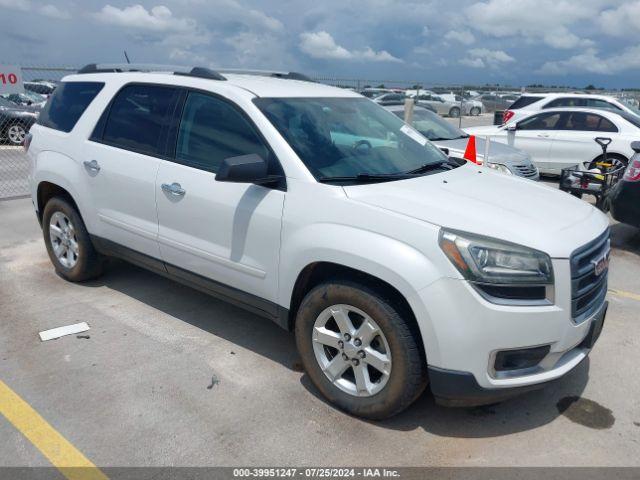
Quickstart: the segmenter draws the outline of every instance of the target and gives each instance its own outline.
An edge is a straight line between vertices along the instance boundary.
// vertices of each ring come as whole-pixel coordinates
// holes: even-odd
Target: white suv
[[[32,197],[49,255],[59,275],[73,282],[99,276],[106,256],[117,256],[239,305],[294,331],[305,370],[318,389],[341,409],[367,418],[383,418],[401,411],[416,399],[428,384],[439,402],[450,405],[488,404],[563,376],[586,358],[601,330],[606,310],[609,234],[607,218],[590,205],[564,193],[471,164],[455,162],[392,113],[353,92],[306,81],[293,74],[256,75],[141,66],[90,65],[61,82],[34,127],[26,146],[30,160]]]
[[[509,107],[503,114],[503,124],[518,121],[533,114],[549,109],[566,108],[585,108],[609,110],[615,112],[625,112],[640,118],[640,110],[622,101],[610,96],[604,95],[597,95],[574,93],[543,93],[541,94],[524,94],[513,103]]]

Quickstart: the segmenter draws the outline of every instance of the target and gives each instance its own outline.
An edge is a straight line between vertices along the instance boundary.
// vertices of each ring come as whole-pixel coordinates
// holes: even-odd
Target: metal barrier
[[[22,146],[25,136],[37,118],[38,112],[41,108],[48,92],[55,83],[65,76],[76,71],[76,68],[66,67],[38,67],[22,66],[22,73],[26,88],[24,93],[0,96],[0,199],[4,199],[25,196],[29,194],[27,180],[29,167],[27,159]]]

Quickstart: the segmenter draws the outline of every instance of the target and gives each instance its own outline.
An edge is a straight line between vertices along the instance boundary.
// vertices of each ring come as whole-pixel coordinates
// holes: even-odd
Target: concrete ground
[[[272,466],[276,465],[481,466],[552,466],[557,465],[640,466],[640,377],[636,374],[640,360],[640,231],[614,224],[610,287],[618,292],[609,295],[610,307],[604,332],[588,360],[555,385],[495,406],[470,409],[449,409],[436,406],[430,393],[426,391],[410,409],[388,421],[370,422],[347,416],[326,403],[302,372],[292,336],[270,322],[144,270],[115,261],[101,279],[87,284],[71,284],[58,277],[51,266],[29,199],[0,201],[0,379],[34,408],[48,422],[97,466]],[[49,461],[15,428],[0,415],[0,466],[47,466]],[[83,321],[92,326],[85,339],[75,335],[40,343],[38,331]],[[581,398],[563,413],[559,412],[570,397]]]
[[[22,147],[17,147],[0,144],[0,199],[19,196],[28,194],[28,183],[27,179],[28,171],[28,161]]]

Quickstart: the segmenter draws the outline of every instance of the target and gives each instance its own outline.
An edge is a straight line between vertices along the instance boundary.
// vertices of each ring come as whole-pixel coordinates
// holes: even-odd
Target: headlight
[[[513,173],[509,168],[502,164],[494,163],[490,163],[491,162],[487,163],[488,167],[493,169],[501,173],[512,175]]]
[[[440,247],[449,259],[467,280],[481,284],[504,285],[523,285],[536,286],[549,285],[553,283],[553,270],[550,257],[545,253],[522,246],[489,238],[466,233],[451,231],[443,229],[440,234]]]

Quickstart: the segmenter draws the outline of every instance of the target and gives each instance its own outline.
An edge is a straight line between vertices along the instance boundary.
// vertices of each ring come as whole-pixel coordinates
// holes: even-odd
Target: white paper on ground
[[[59,327],[48,330],[43,331],[39,333],[41,341],[45,341],[57,338],[68,335],[79,333],[86,331],[90,329],[89,325],[85,322]]]

